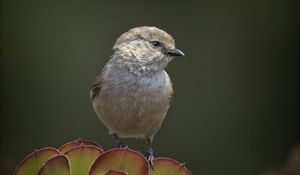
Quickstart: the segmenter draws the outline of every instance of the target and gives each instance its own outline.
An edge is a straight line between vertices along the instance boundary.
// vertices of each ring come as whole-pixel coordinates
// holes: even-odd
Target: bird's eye
[[[159,41],[158,41],[151,41],[152,44],[157,47],[162,45],[161,44]]]

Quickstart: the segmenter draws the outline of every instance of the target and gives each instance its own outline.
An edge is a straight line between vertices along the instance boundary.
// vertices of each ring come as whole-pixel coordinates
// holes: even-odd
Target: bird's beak
[[[180,50],[176,48],[172,49],[169,49],[167,53],[169,54],[167,55],[174,56],[185,56],[185,54]]]

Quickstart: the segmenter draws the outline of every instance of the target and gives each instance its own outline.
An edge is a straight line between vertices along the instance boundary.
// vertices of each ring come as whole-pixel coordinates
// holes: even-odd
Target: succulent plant
[[[108,150],[104,152],[102,148],[93,142],[78,139],[78,140],[71,141],[58,148],[47,147],[37,150],[35,150],[20,162],[13,175],[190,175],[192,174],[184,165],[172,159],[163,157],[154,159],[153,169],[148,167],[150,166],[144,156],[140,153],[127,147],[123,148],[116,148]]]

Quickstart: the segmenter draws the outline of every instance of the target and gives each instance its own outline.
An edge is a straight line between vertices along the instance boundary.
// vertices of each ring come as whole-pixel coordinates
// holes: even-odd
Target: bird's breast
[[[131,74],[119,73],[118,75],[115,70],[112,75],[106,73],[103,78],[99,95],[93,100],[93,106],[101,121],[109,128],[111,133],[116,133],[123,137],[128,137],[130,136],[146,138],[153,136],[159,128],[168,110],[170,98],[173,92],[171,82],[167,73],[163,71],[162,73],[156,75],[139,77]]]
[[[134,106],[143,105],[147,105],[151,106],[154,104],[159,105],[164,103],[168,104],[173,91],[172,86],[170,79],[168,75],[165,71],[163,71],[156,74],[149,76],[137,76],[133,74],[128,73],[114,74],[110,75],[106,75],[105,80],[102,87],[102,95],[106,96],[107,100],[111,100],[117,103],[128,103]]]
[[[110,75],[107,75],[106,81],[105,83],[109,89],[117,91],[125,91],[125,93],[135,92],[138,93],[147,94],[153,92],[163,91],[165,87],[166,88],[172,88],[171,82],[169,77],[167,73],[164,71],[156,73],[152,75],[138,75],[130,73],[131,72],[114,73]]]

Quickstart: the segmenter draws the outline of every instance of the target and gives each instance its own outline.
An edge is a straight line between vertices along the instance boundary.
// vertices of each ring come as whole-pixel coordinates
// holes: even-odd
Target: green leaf
[[[103,174],[110,170],[120,170],[126,172],[130,175],[148,175],[149,170],[149,166],[147,161],[143,155],[138,152],[135,151],[128,148],[116,148],[105,152],[98,157],[93,164],[90,170],[89,175],[98,175]]]
[[[103,175],[127,175],[129,174],[123,171],[117,170],[110,170]]]
[[[37,175],[70,175],[70,168],[68,158],[64,155],[59,155],[57,156],[52,158],[45,162],[45,163],[41,168]]]
[[[65,153],[69,159],[70,160],[71,172],[72,175],[87,175],[90,167],[95,160],[95,159],[99,157],[99,155],[103,153],[103,150],[98,147],[90,145],[83,145],[82,143],[82,145],[75,147]]]
[[[16,169],[14,174],[17,175],[36,175],[39,170],[44,162],[49,159],[60,154],[58,150],[54,148],[48,147],[37,150],[35,150],[30,154],[23,160],[21,162]]]
[[[73,148],[77,146],[79,146],[83,144],[84,145],[90,145],[95,146],[101,148],[101,147],[94,142],[83,140],[82,141],[79,137],[79,139],[68,142],[60,147],[61,148],[58,148],[61,153],[65,153]]]
[[[154,164],[153,166],[154,170],[155,171],[151,170],[150,175],[192,175],[192,173],[186,168],[184,164],[181,164],[175,160],[168,158],[156,158],[153,163]]]

